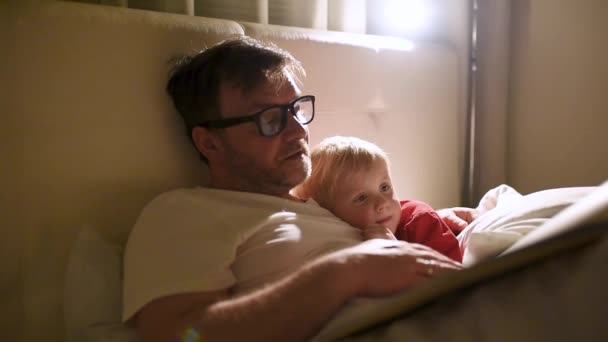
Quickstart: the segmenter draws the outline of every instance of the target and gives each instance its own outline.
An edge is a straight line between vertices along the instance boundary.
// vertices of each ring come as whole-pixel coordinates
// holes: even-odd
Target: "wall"
[[[608,178],[608,40],[605,35],[608,30],[608,3],[604,0],[530,0],[513,2],[512,15],[511,67],[508,108],[507,133],[507,182],[524,193],[552,187],[595,185]]]
[[[23,275],[21,270],[23,242],[25,234],[24,230],[18,225],[14,224],[22,215],[23,209],[20,205],[22,194],[15,190],[22,171],[19,167],[21,155],[14,152],[20,149],[20,137],[15,138],[13,132],[17,131],[18,123],[17,117],[10,114],[15,110],[11,97],[16,77],[14,68],[16,57],[14,49],[14,37],[15,33],[13,29],[15,18],[9,15],[13,3],[0,1],[0,41],[4,43],[0,56],[0,117],[3,121],[0,125],[0,155],[2,159],[0,166],[0,217],[0,232],[3,236],[0,240],[0,268],[1,272],[0,285],[0,329],[2,340],[19,342],[23,340],[19,334],[22,328],[23,317],[22,292],[21,286]]]

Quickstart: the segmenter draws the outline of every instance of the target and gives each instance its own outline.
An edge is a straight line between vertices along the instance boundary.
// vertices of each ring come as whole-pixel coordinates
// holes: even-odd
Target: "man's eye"
[[[273,110],[269,110],[262,115],[261,120],[263,124],[270,125],[276,125],[280,123],[281,121],[281,112],[275,109],[271,109]]]
[[[272,118],[265,121],[267,122],[264,122],[268,125],[273,126],[279,123],[280,121],[280,119],[275,117]]]

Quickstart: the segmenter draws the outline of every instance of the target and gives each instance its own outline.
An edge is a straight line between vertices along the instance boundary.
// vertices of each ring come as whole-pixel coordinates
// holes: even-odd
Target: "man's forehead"
[[[279,79],[266,80],[250,90],[245,89],[237,84],[223,83],[220,90],[222,112],[229,115],[235,111],[243,113],[243,111],[248,112],[264,106],[282,104],[289,102],[300,94],[300,90],[292,78],[283,78]]]
[[[283,96],[287,93],[299,93],[298,83],[295,77],[288,71],[282,71],[284,72],[270,74],[250,91],[254,95],[260,97],[272,97]],[[243,89],[243,95],[247,95],[247,90]]]
[[[299,89],[296,84],[288,81],[288,79],[282,79],[280,80],[264,82],[249,92],[243,92],[241,96],[248,97],[253,102],[258,102],[258,101],[275,103],[278,100],[283,100],[284,98],[295,97],[300,93]]]

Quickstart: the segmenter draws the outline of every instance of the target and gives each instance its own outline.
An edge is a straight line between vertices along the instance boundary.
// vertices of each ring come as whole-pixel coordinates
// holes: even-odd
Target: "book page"
[[[511,253],[545,240],[576,229],[582,227],[581,223],[587,222],[591,222],[597,219],[605,218],[608,214],[608,180],[596,188],[592,193],[566,208],[544,224],[528,234],[516,242],[500,255],[505,255]]]

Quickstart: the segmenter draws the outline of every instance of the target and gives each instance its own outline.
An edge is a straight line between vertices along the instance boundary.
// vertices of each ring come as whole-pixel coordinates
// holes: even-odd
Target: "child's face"
[[[399,201],[396,194],[393,189],[389,172],[385,161],[377,161],[370,169],[366,170],[362,169],[349,174],[345,177],[339,179],[336,188],[334,200],[334,214],[351,225],[361,229],[375,225],[383,225],[394,233],[399,222],[401,210]]]

